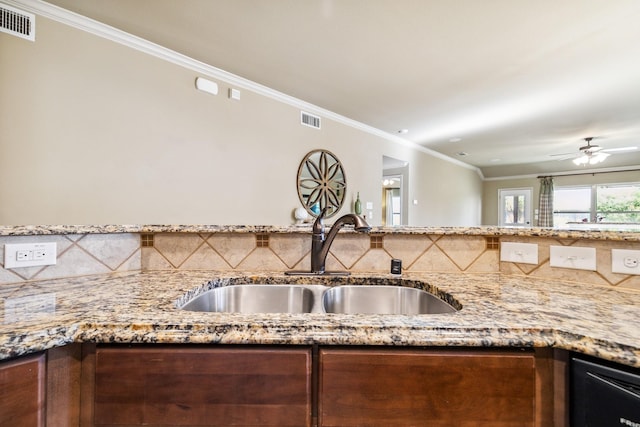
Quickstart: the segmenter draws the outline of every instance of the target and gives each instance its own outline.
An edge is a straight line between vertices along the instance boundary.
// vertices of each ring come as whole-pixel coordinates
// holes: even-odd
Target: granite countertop
[[[301,225],[278,226],[268,225],[44,225],[0,226],[0,236],[17,236],[85,234],[128,233],[311,233],[311,223]],[[428,227],[412,226],[390,227],[373,226],[370,233],[375,234],[420,234],[443,235],[499,236],[542,237],[573,239],[583,239],[640,242],[640,231],[608,229],[564,229],[529,227],[508,227],[486,226],[462,227]],[[344,231],[349,232],[350,226],[345,226]]]
[[[637,291],[590,286],[584,284],[491,274],[437,274],[403,275],[402,279],[383,274],[354,275],[349,278],[309,278],[284,276],[282,272],[253,274],[221,273],[210,271],[159,271],[118,273],[6,285],[0,287],[0,360],[75,342],[122,343],[316,344],[341,345],[553,347],[576,351],[640,368],[640,328],[636,325],[640,314],[640,295]],[[209,288],[236,283],[316,283],[330,286],[365,281],[374,284],[394,284],[423,287],[453,297],[463,308],[452,314],[406,316],[396,315],[348,315],[315,313],[301,314],[239,314],[178,311],[176,304]]]

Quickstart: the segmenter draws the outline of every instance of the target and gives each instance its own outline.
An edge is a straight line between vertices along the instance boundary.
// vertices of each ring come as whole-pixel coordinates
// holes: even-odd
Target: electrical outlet
[[[612,273],[622,273],[636,275],[640,275],[640,250],[634,250],[612,249]]]
[[[47,243],[35,243],[13,244],[5,244],[4,249],[4,268],[15,268],[56,264],[56,259],[57,255],[55,242],[49,242]]]
[[[550,246],[550,266],[563,268],[587,270],[596,271],[596,249],[587,247],[554,246]]]
[[[48,251],[42,248],[38,248],[33,250],[33,260],[42,260],[46,258],[47,254]]]
[[[500,261],[510,262],[532,264],[538,264],[538,245],[530,243],[502,242],[500,246]]]

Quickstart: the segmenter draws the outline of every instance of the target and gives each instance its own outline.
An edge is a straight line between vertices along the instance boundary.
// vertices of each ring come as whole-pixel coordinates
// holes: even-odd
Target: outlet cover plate
[[[4,244],[4,268],[16,268],[47,265],[52,265],[56,264],[57,251],[55,242],[48,242],[46,243],[31,243],[9,244]]]
[[[640,275],[640,250],[634,250],[612,249],[612,273],[621,273],[635,275]]]
[[[563,268],[596,271],[596,249],[587,247],[559,246],[550,246],[550,266]]]
[[[538,265],[538,245],[531,243],[501,242],[500,247],[500,261],[519,263],[534,264]]]

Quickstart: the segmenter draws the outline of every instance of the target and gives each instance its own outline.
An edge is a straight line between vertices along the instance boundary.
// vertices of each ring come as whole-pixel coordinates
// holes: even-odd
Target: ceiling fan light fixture
[[[594,155],[590,156],[589,160],[589,164],[593,165],[596,164],[600,163],[606,159],[609,155],[610,154],[600,152]]]
[[[573,163],[577,165],[584,165],[588,164],[593,165],[603,162],[610,154],[600,152],[596,154],[586,154],[573,160]]]
[[[573,158],[573,163],[578,166],[586,164],[589,162],[589,156],[585,155],[582,156],[574,159]]]

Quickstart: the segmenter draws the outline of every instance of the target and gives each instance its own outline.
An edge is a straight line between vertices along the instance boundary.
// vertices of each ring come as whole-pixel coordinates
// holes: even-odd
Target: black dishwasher
[[[640,369],[636,369],[619,365],[605,363],[592,358],[576,356],[571,359],[571,427],[640,427]]]

